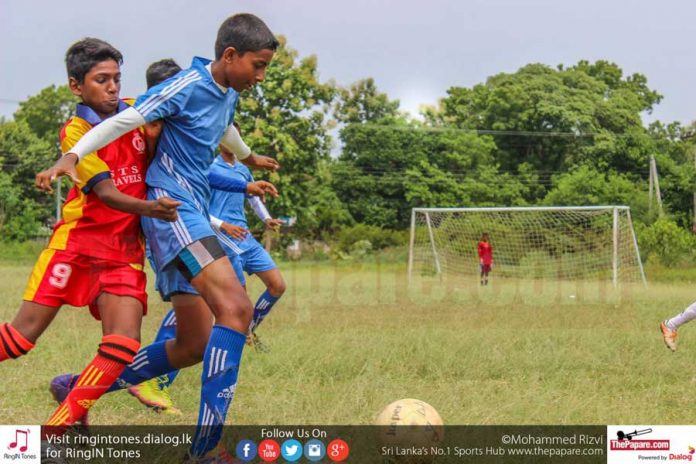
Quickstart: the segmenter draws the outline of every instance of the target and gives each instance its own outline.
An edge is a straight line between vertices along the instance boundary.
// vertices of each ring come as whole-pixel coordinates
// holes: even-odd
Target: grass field
[[[494,273],[490,287],[479,288],[474,280],[419,278],[409,287],[402,264],[282,264],[289,290],[258,332],[273,350],[266,354],[247,350],[241,369],[239,387],[227,422],[241,424],[367,424],[387,404],[398,398],[415,397],[431,403],[449,424],[690,424],[696,403],[696,323],[680,332],[680,350],[673,354],[665,348],[658,330],[658,321],[680,310],[696,298],[696,288],[687,283],[653,283],[647,288],[626,286],[617,291],[596,282],[573,283],[496,281]],[[93,355],[102,331],[86,309],[65,308],[29,356],[0,364],[0,424],[42,423],[55,407],[46,389],[55,374],[79,371]],[[93,424],[192,424],[197,418],[200,368],[185,369],[174,385],[172,395],[183,416],[160,415],[145,409],[125,392],[107,395],[92,409]],[[32,262],[0,263],[0,321],[11,320],[19,304]],[[143,341],[149,342],[168,307],[151,291],[150,312],[143,325]],[[250,293],[254,299],[260,292],[259,281],[251,278]]]

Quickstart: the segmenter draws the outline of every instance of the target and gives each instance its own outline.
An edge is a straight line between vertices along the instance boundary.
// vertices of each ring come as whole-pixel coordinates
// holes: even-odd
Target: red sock
[[[127,365],[131,363],[140,346],[139,341],[120,335],[107,335],[102,338],[102,342],[99,346],[98,354],[80,375],[75,385],[63,402],[47,421],[45,425],[56,427],[69,426],[80,420],[90,407],[102,396],[121,374]]]
[[[25,338],[13,327],[8,323],[0,324],[0,362],[10,358],[15,359],[25,354],[34,347],[34,344],[30,342]]]

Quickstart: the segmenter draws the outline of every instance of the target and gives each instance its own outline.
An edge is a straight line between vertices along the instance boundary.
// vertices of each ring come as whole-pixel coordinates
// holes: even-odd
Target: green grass
[[[475,280],[421,278],[409,286],[401,264],[282,263],[289,290],[257,333],[273,349],[268,355],[247,350],[241,367],[240,382],[227,422],[241,424],[368,424],[387,403],[399,398],[414,397],[430,402],[449,424],[605,424],[616,423],[687,424],[693,421],[691,411],[696,407],[694,357],[696,350],[696,326],[680,330],[680,350],[673,354],[665,348],[658,330],[658,321],[681,310],[696,297],[693,286],[683,283],[653,283],[647,288],[626,286],[616,291],[608,285],[591,282],[574,283],[499,281],[493,273],[491,286],[480,289]],[[79,371],[93,355],[102,331],[86,309],[65,307],[28,357],[0,364],[0,423],[42,423],[55,408],[46,388],[54,374]],[[183,416],[164,416],[145,409],[125,392],[107,395],[91,410],[94,424],[192,424],[197,418],[200,367],[183,370],[171,393]],[[0,321],[12,320],[32,264],[6,262],[0,265]],[[167,308],[151,290],[150,311],[143,324],[143,340],[149,342]],[[262,291],[257,279],[251,278],[250,293],[254,298]]]

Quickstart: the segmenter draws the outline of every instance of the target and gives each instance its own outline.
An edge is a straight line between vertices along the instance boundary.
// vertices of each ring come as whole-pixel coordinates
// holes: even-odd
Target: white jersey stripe
[[[167,101],[191,83],[200,80],[201,78],[197,71],[193,71],[182,78],[179,79],[165,89],[163,89],[161,93],[150,97],[144,102],[136,107],[136,110],[144,117],[159,106]]]

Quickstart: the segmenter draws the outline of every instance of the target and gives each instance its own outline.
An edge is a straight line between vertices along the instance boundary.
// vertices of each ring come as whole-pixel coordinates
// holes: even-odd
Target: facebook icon
[[[255,458],[257,454],[257,446],[253,441],[249,440],[241,440],[236,447],[236,454],[238,458],[245,462],[249,462]]]

